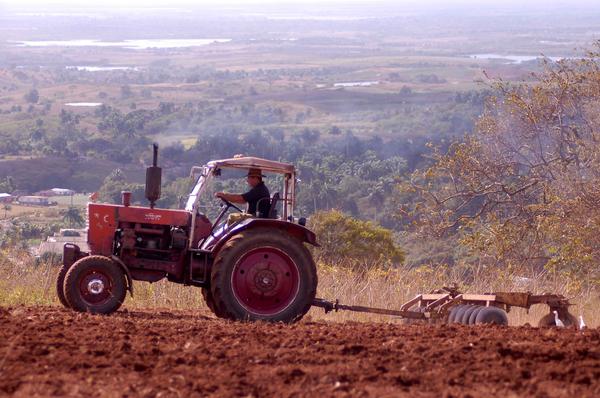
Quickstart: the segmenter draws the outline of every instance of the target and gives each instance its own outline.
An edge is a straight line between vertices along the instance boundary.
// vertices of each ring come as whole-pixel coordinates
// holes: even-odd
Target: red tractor
[[[155,144],[153,166],[148,167],[146,175],[146,197],[150,203],[149,207],[130,206],[130,192],[123,192],[123,200],[121,205],[98,203],[88,203],[88,234],[89,254],[73,244],[65,244],[63,265],[57,278],[57,293],[62,305],[77,311],[106,314],[116,311],[124,301],[128,289],[133,296],[133,280],[155,282],[165,278],[172,282],[200,287],[209,308],[219,317],[237,320],[256,320],[294,322],[304,316],[312,304],[316,294],[317,278],[315,263],[305,244],[317,245],[315,234],[304,226],[304,220],[293,217],[296,178],[294,165],[250,157],[242,157],[212,161],[202,167],[194,167],[191,172],[195,182],[184,210],[161,209],[155,208],[155,202],[160,198],[161,170],[157,165],[157,148]],[[221,175],[223,169],[249,170],[257,167],[264,172],[279,174],[283,185],[283,194],[275,193],[270,199],[269,218],[258,218],[245,214],[233,204],[224,200],[221,210],[212,223],[200,210],[200,198],[211,180]],[[227,213],[232,207],[243,213],[236,217],[227,217]],[[282,208],[282,215],[277,217],[278,203]]]

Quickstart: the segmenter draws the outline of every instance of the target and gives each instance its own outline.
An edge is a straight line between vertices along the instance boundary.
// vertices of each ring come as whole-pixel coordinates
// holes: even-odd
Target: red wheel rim
[[[95,305],[102,304],[107,301],[112,297],[112,291],[113,285],[110,277],[99,269],[91,268],[81,275],[79,282],[79,289],[82,299],[89,304]]]
[[[248,252],[238,261],[234,267],[231,280],[234,295],[238,302],[249,312],[256,315],[269,316],[275,315],[286,309],[298,295],[299,287],[299,271],[293,260],[283,251],[270,247],[261,247]]]

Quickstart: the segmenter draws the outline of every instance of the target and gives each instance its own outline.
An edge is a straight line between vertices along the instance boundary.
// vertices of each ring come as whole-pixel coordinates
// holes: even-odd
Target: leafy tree
[[[175,104],[170,102],[160,102],[159,105],[158,112],[162,115],[167,115],[173,113],[175,110]]]
[[[26,95],[25,93],[24,99],[29,103],[34,104],[38,103],[39,99],[39,93],[37,89],[31,89]]]
[[[348,216],[337,210],[316,212],[310,219],[310,227],[316,234],[321,247],[316,250],[317,259],[326,263],[358,269],[377,267],[387,268],[400,264],[404,261],[404,252],[394,241],[392,231],[377,225],[369,221],[362,221]]]
[[[32,141],[40,141],[44,138],[45,134],[44,123],[42,119],[38,119],[37,118],[35,127],[32,129],[30,137]]]
[[[100,202],[119,204],[122,202],[122,191],[128,191],[132,193],[132,203],[138,203],[147,204],[145,197],[145,185],[138,183],[128,183],[125,174],[119,169],[115,169],[110,175],[105,178],[103,183],[98,192]],[[165,203],[159,201],[159,206],[161,206]],[[162,196],[168,195],[168,191],[167,194],[163,194]],[[175,202],[176,198],[172,200]]]
[[[340,128],[339,127],[334,125],[334,126],[331,127],[328,134],[336,136],[342,134],[342,132]]]
[[[124,173],[119,169],[115,169],[110,175],[106,177],[103,183],[98,192],[99,194],[99,200],[103,202],[112,203],[116,204],[121,203],[121,192],[128,189],[128,185]]]
[[[184,177],[176,179],[165,185],[161,192],[161,198],[157,202],[157,206],[164,208],[182,208],[185,204],[185,202],[193,186],[194,181],[188,177]]]
[[[16,189],[15,184],[12,177],[11,176],[7,176],[3,179],[5,180],[0,180],[0,193],[10,193],[12,192]]]
[[[572,281],[572,289],[582,288],[574,281],[583,280],[592,284],[600,284],[600,197],[600,121],[597,117],[600,106],[600,53],[593,52],[583,59],[548,64],[534,82],[514,85],[502,82],[495,83],[495,95],[490,98],[474,134],[451,146],[447,153],[435,151],[435,165],[414,174],[411,187],[420,197],[414,208],[422,233],[439,235],[458,233],[463,244],[476,254],[482,264],[496,264],[511,268],[527,267],[539,270],[543,268],[563,275],[562,284]]]
[[[59,116],[60,117],[61,137],[55,137],[59,143],[55,148],[59,153],[63,152],[67,145],[63,146],[62,142],[65,141],[66,137],[70,137],[72,140],[78,133],[77,125],[78,126],[80,122],[80,116],[71,111],[66,111],[62,109]]]
[[[128,85],[122,85],[120,89],[121,97],[122,99],[126,99],[130,98],[133,94],[133,93],[130,86]]]
[[[22,236],[21,231],[16,225],[11,225],[7,228],[0,229],[0,248],[4,249],[7,248],[26,248],[26,240]]]
[[[161,153],[161,157],[165,160],[169,160],[176,161],[181,158],[184,154],[185,153],[185,149],[183,145],[181,143],[177,142],[178,143],[173,144],[162,149]]]
[[[408,96],[412,95],[412,90],[410,87],[403,85],[405,86],[402,86],[399,92],[399,95],[404,97],[408,97]]]
[[[302,140],[304,141],[305,145],[314,145],[318,140],[320,136],[320,132],[317,130],[306,128],[304,129],[303,129],[300,135]]]
[[[15,221],[7,223],[6,228],[0,229],[0,248],[9,248],[28,249],[29,244],[28,240],[33,239],[42,239],[56,232],[60,229],[60,225],[56,223],[50,224],[39,224],[27,222],[13,222]]]

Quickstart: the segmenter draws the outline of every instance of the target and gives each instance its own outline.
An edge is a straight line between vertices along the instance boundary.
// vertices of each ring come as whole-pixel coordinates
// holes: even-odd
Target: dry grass
[[[419,293],[425,293],[437,288],[457,283],[464,292],[479,293],[494,291],[530,291],[538,294],[550,292],[568,295],[568,286],[544,276],[524,280],[504,273],[485,270],[467,274],[459,269],[450,270],[442,268],[397,269],[388,271],[376,270],[360,273],[337,267],[320,265],[319,270],[319,280],[318,297],[334,300],[339,299],[341,303],[396,309],[403,303]],[[60,305],[56,296],[54,282],[58,267],[46,264],[36,265],[26,253],[1,253],[0,258],[0,306],[37,305]],[[164,280],[154,284],[135,282],[134,298],[128,297],[124,305],[125,308],[196,309],[207,310],[199,288],[181,286]],[[574,305],[570,311],[576,316],[583,315],[589,327],[600,327],[600,313],[597,309],[600,304],[599,292],[587,291],[571,298]],[[326,313],[320,308],[312,308],[307,318],[313,320],[398,322],[392,317],[350,312]],[[533,306],[529,314],[520,309],[513,309],[509,314],[510,324],[517,325],[528,322],[533,325],[548,311],[547,306]]]
[[[338,267],[321,266],[319,270],[319,296],[328,299],[339,299],[341,303],[361,305],[383,308],[397,309],[405,302],[419,294],[427,293],[445,286],[457,285],[461,291],[468,293],[482,293],[497,291],[531,292],[535,294],[551,293],[562,294],[570,298],[575,305],[569,310],[576,316],[582,315],[589,326],[600,326],[600,314],[597,310],[600,300],[599,292],[589,291],[570,296],[568,286],[546,277],[540,276],[533,278],[524,279],[498,271],[484,270],[468,275],[459,269],[432,268],[426,267],[414,269],[396,269],[388,271],[374,270],[361,274]],[[343,312],[325,315],[321,310],[315,308],[310,311],[313,318],[341,321],[392,321],[391,317],[359,313]],[[513,325],[521,325],[525,323],[536,325],[540,318],[548,312],[548,307],[543,305],[532,306],[528,314],[524,309],[514,308],[509,312],[509,322]]]

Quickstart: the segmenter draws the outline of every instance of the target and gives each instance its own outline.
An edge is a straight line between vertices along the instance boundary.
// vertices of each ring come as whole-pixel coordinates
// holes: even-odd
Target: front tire
[[[279,230],[257,229],[242,232],[229,239],[215,258],[211,275],[211,289],[215,313],[219,316],[235,320],[283,322],[291,323],[299,320],[308,312],[316,295],[317,279],[316,267],[310,253],[301,242]]]
[[[57,295],[60,302],[65,308],[70,308],[70,306],[66,299],[64,289],[64,281],[67,273],[69,269],[69,267],[62,265],[56,278],[55,284],[56,288]]]
[[[126,280],[125,275],[120,267],[107,257],[101,256],[87,256],[74,263],[68,271],[64,281],[64,289],[66,301],[72,309],[81,312],[88,312],[96,314],[109,314],[115,311],[120,307],[124,300],[126,295]]]

